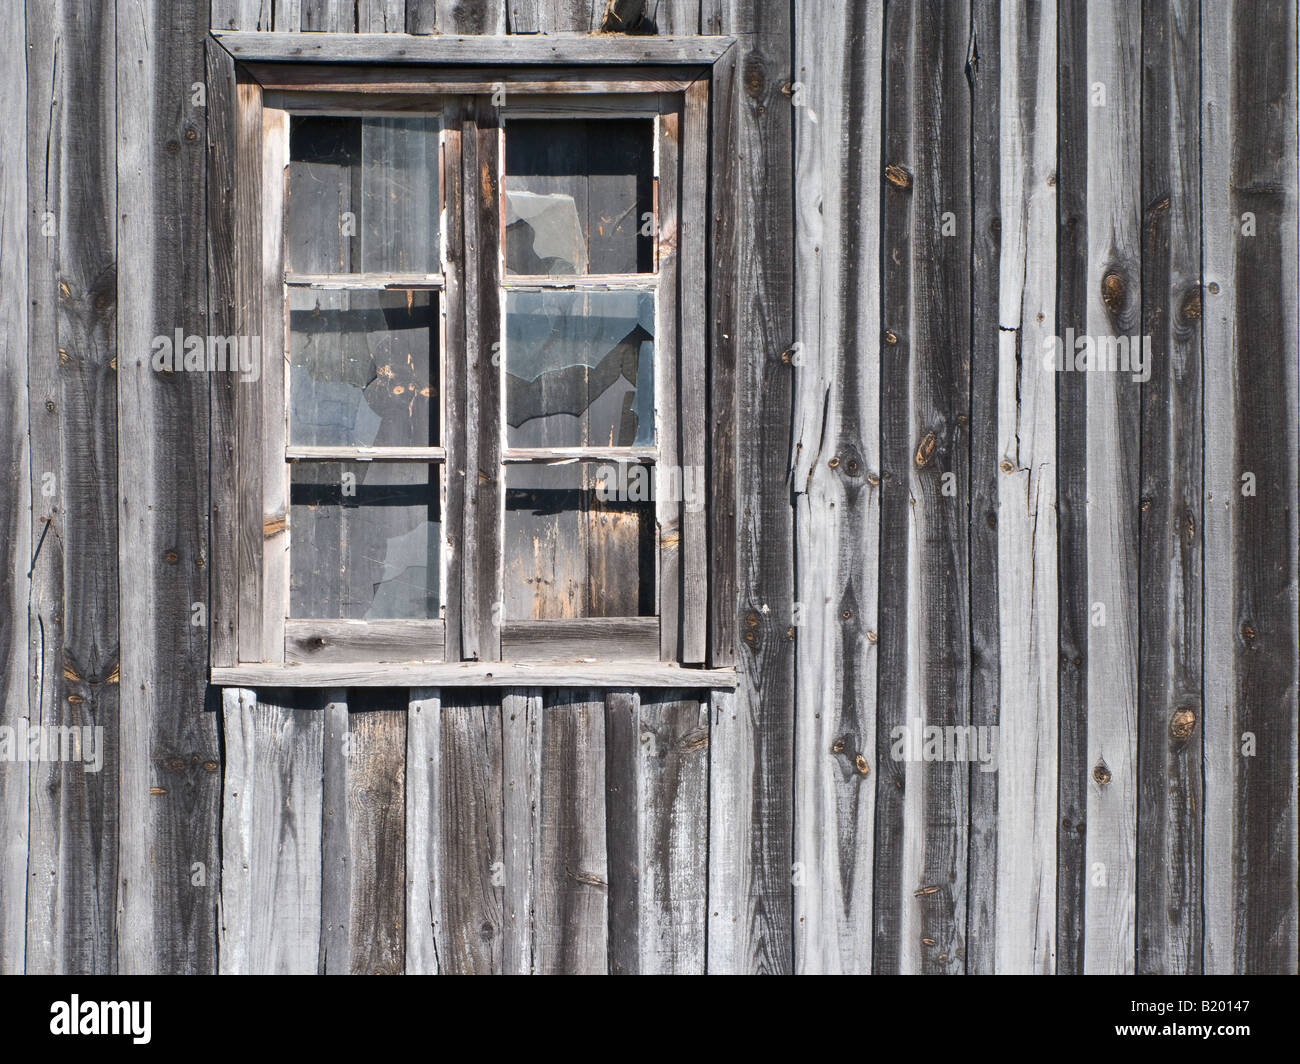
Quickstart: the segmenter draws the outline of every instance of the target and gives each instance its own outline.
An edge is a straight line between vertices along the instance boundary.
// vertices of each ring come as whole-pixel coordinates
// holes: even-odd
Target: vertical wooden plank
[[[789,972],[793,961],[792,886],[794,700],[793,515],[790,501],[793,313],[792,259],[793,223],[791,105],[786,93],[792,44],[791,11],[778,5],[758,8],[731,0],[709,0],[705,22],[741,39],[736,63],[743,76],[721,100],[731,104],[733,129],[719,146],[729,154],[724,166],[735,170],[724,199],[714,199],[713,214],[733,214],[734,228],[715,230],[714,254],[728,261],[726,283],[736,285],[737,302],[718,326],[744,354],[737,382],[740,439],[737,478],[741,488],[737,605],[743,625],[736,712],[712,758],[712,774],[736,777],[732,803],[720,805],[721,791],[711,792],[711,857],[722,873],[710,879],[710,970],[736,972]]]
[[[323,727],[321,857],[321,920],[318,974],[350,974],[352,965],[351,946],[353,917],[350,896],[352,855],[350,845],[352,830],[348,783],[349,779],[348,762],[351,744],[347,692],[341,688],[324,692]]]
[[[1205,418],[1205,557],[1216,561],[1205,568],[1205,817],[1204,836],[1205,972],[1294,973],[1297,969],[1297,795],[1296,410],[1296,20],[1292,4],[1234,4],[1202,7],[1202,150]]]
[[[300,28],[304,31],[335,32],[356,32],[356,0],[300,0],[301,5],[300,20]]]
[[[220,970],[222,974],[316,974],[321,930],[322,851],[321,847],[322,767],[325,714],[274,692],[227,688],[223,693],[224,772],[222,814],[222,869],[220,895]]]
[[[681,176],[677,268],[680,332],[678,373],[680,401],[678,420],[681,436],[679,459],[683,484],[705,484],[707,435],[700,428],[707,424],[706,288],[700,282],[706,277],[707,197],[708,80],[701,77],[686,90],[680,133]],[[683,489],[681,512],[682,536],[680,558],[682,595],[680,660],[685,663],[703,663],[707,658],[707,627],[709,608],[707,514],[703,507],[692,504],[690,494]]]
[[[273,0],[274,16],[274,30],[278,32],[289,32],[301,30],[302,9],[304,0]]]
[[[213,31],[241,30],[245,31],[268,30],[272,29],[272,12],[273,0],[211,0],[210,13],[210,25]]]
[[[405,969],[405,770],[407,698],[405,690],[359,689],[350,693],[346,756],[350,875],[350,970],[352,974],[401,974]]]
[[[206,42],[208,124],[206,182],[207,191],[208,317],[214,336],[240,336],[241,330],[239,263],[242,257],[237,242],[242,230],[236,214],[236,204],[244,202],[236,185],[237,89],[233,58],[211,37]],[[238,615],[238,500],[235,432],[237,375],[223,372],[210,381],[209,424],[209,529],[225,530],[217,537],[227,548],[208,552],[209,587],[208,601],[209,659],[213,666],[235,665]]]
[[[691,365],[685,321],[682,317],[684,293],[679,290],[678,279],[684,277],[682,257],[683,218],[678,205],[685,207],[681,177],[683,117],[677,104],[665,101],[659,120],[657,215],[658,232],[656,236],[660,290],[655,323],[654,372],[656,395],[665,397],[654,409],[658,463],[654,475],[660,478],[654,501],[658,558],[658,611],[660,623],[660,657],[666,661],[685,661],[686,617],[693,612],[691,603],[698,595],[707,601],[703,570],[689,575],[685,562],[685,500],[664,489],[663,472],[681,475],[687,466],[688,437],[699,438],[703,415],[702,405],[693,409],[698,422],[689,421],[688,397],[702,399],[688,381],[692,373],[702,374],[703,364]],[[592,564],[587,579],[592,580],[613,567]],[[604,213],[596,202],[588,207],[594,217]],[[601,518],[594,513],[589,519],[597,523]],[[597,594],[608,594],[615,589],[607,588]]]
[[[971,409],[970,419],[971,479],[970,522],[971,636],[971,724],[977,727],[997,727],[1000,713],[999,494],[1002,473],[999,467],[999,370],[1001,336],[998,325],[1002,233],[1001,162],[1001,119],[1002,60],[1000,0],[971,0],[972,46],[967,58],[967,75],[971,85],[972,262]],[[997,771],[971,773],[966,965],[968,974],[991,974],[996,971],[999,785]]]
[[[1058,706],[1055,373],[1045,367],[1043,356],[1056,342],[1055,306],[1057,21],[1055,0],[1032,4],[1018,0],[1001,6],[1001,223],[998,396],[998,525],[1000,709],[996,747],[979,735],[981,757],[988,750],[995,760],[972,765],[973,773],[998,773],[996,915],[996,971],[1009,974],[1051,974],[1055,968],[1056,835]]]
[[[357,33],[401,33],[407,30],[406,23],[407,5],[406,0],[357,0]]]
[[[441,974],[439,947],[442,877],[440,850],[441,831],[440,776],[440,692],[432,688],[411,689],[408,707],[406,761],[406,828],[406,914],[405,969],[407,974]]]
[[[502,694],[503,762],[504,799],[503,814],[504,836],[503,876],[504,880],[502,970],[506,974],[531,974],[533,967],[533,948],[535,863],[540,831],[537,800],[540,788],[542,700],[540,691],[535,689],[505,689]]]
[[[0,474],[9,488],[0,499],[0,541],[4,576],[0,586],[0,726],[16,730],[29,713],[27,581],[32,562],[31,457],[28,440],[29,417],[26,372],[28,361],[28,246],[27,55],[25,27],[14,27],[0,44],[0,116],[7,128],[15,131],[0,159],[0,273],[7,281],[0,298],[0,417],[5,427],[0,433]],[[0,770],[0,974],[22,974],[25,962],[27,857],[28,851],[29,771],[27,761],[13,761]]]
[[[1057,974],[1081,974],[1083,969],[1084,920],[1087,885],[1086,852],[1086,816],[1091,766],[1087,761],[1087,652],[1090,615],[1087,591],[1087,445],[1086,373],[1061,373],[1057,381],[1058,566],[1059,700],[1057,869]],[[1058,144],[1057,329],[1060,336],[1085,334],[1090,278],[1088,260],[1087,163],[1090,87],[1088,83],[1086,7],[1058,2]]]
[[[658,33],[662,35],[672,35],[691,36],[700,33],[701,0],[647,0],[645,7],[645,17],[654,23]]]
[[[609,692],[606,697],[606,824],[609,871],[609,968],[613,974],[703,974],[705,961],[706,867],[709,721],[707,706],[685,691]]]
[[[535,870],[534,971],[539,974],[605,974],[608,966],[608,884],[605,806],[605,746],[604,701],[600,692],[550,690],[543,697]]]
[[[408,32],[432,32],[435,21],[438,33],[449,34],[482,35],[498,35],[506,33],[508,7],[518,6],[511,0],[408,0]],[[418,20],[418,25],[428,25],[427,29],[415,29],[412,20],[412,11],[417,8],[423,13]]]
[[[1201,696],[1202,468],[1200,337],[1201,312],[1199,4],[1183,0],[1162,0],[1143,5],[1142,166],[1142,335],[1150,340],[1150,380],[1142,386],[1139,593],[1141,634],[1139,663],[1137,971],[1158,974],[1199,974],[1202,966],[1202,700]]]
[[[288,113],[264,109],[262,119],[262,177],[261,332],[262,336],[261,413],[261,486],[262,588],[261,661],[283,662],[285,621],[288,613],[290,531],[288,521],[288,471],[285,457],[287,410],[285,371],[287,342],[285,325],[284,270],[284,224],[289,144]]]
[[[240,335],[257,336],[263,357],[257,381],[235,385],[235,480],[239,494],[236,510],[236,644],[238,661],[260,661],[262,649],[264,536],[261,500],[263,414],[261,378],[265,371],[264,328],[262,309],[264,295],[262,218],[264,186],[262,94],[260,84],[237,76],[235,104],[234,283],[236,298],[235,313]]]
[[[1102,370],[1087,374],[1087,557],[1089,628],[1087,655],[1087,761],[1090,778],[1086,828],[1087,892],[1084,955],[1086,973],[1132,973],[1134,965],[1138,620],[1137,615],[1137,545],[1140,386],[1126,374]],[[1088,6],[1088,280],[1087,335],[1096,338],[1128,336],[1140,330],[1140,11],[1133,6]]]
[[[492,660],[500,658],[502,469],[499,458],[501,377],[499,363],[501,320],[498,292],[500,268],[499,240],[500,119],[486,96],[474,101],[462,132],[462,186],[468,195],[464,219],[464,262],[475,266],[464,270],[465,324],[465,361],[469,369],[464,416],[465,432],[465,460],[462,552],[464,585],[461,597],[462,657],[472,660]]]
[[[970,34],[968,6],[961,5],[886,14],[885,212],[898,215],[885,224],[883,419],[885,482],[882,501],[882,571],[892,574],[881,590],[881,669],[891,674],[882,687],[877,746],[903,762],[890,768],[902,792],[877,808],[878,888],[884,880],[888,894],[875,904],[877,971],[959,972],[964,967],[969,764],[962,761],[920,761],[918,752],[899,745],[897,728],[965,727],[969,719],[969,551],[966,500],[969,496],[970,221],[945,238],[940,222],[945,211],[970,210],[969,89],[964,69]],[[881,854],[882,817],[893,837],[887,854]],[[919,76],[931,67],[944,71],[940,79]]]
[[[796,79],[800,86],[795,114],[796,333],[797,337],[794,488],[796,497],[795,552],[798,607],[795,847],[795,968],[808,973],[871,972],[872,864],[877,769],[875,719],[879,531],[880,233],[880,112],[868,87],[881,83],[883,2],[865,6],[800,3],[795,7]]]
[[[599,29],[606,6],[606,0],[505,0],[509,15],[509,33],[584,33]]]
[[[706,453],[709,489],[709,608],[708,663],[713,667],[732,666],[737,660],[738,618],[737,567],[738,558],[737,485],[738,443],[737,374],[739,339],[735,329],[740,295],[737,290],[734,254],[740,222],[736,209],[722,209],[737,202],[740,161],[737,151],[737,49],[732,48],[714,65],[710,88],[709,209],[707,286],[709,294],[709,428]],[[708,33],[720,30],[722,14],[720,5],[710,6]]]
[[[442,876],[439,957],[440,969],[447,974],[493,974],[503,970],[504,914],[503,810],[504,784],[502,709],[492,689],[444,692],[441,713],[439,789]]]
[[[192,866],[217,867],[220,789],[219,750],[215,715],[206,712],[207,633],[193,624],[194,605],[206,599],[209,379],[197,372],[156,373],[150,363],[155,335],[208,333],[204,170],[206,110],[198,106],[192,85],[204,79],[204,34],[210,13],[204,0],[168,4],[136,0],[116,10],[117,247],[120,277],[116,320],[119,358],[117,414],[121,438],[132,442],[118,453],[121,611],[122,757],[118,923],[122,972],[211,972],[216,968],[215,877],[196,885]]]
[[[116,304],[116,253],[112,67],[96,59],[114,51],[112,14],[30,4],[27,13],[27,288],[14,296],[30,300],[26,359],[11,362],[16,372],[25,364],[29,399],[31,559],[15,589],[28,587],[28,717],[28,725],[101,729],[102,768],[97,773],[69,760],[29,765],[26,971],[33,973],[112,973],[118,969],[117,893],[119,780],[118,589],[116,558],[117,423],[114,416],[118,346],[113,327]]]

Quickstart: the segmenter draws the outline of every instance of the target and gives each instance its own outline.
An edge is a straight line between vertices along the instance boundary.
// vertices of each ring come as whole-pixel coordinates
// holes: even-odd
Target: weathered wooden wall
[[[712,663],[742,670],[736,693],[535,690],[211,691],[205,673],[209,558],[237,541],[221,521],[231,485],[208,482],[208,448],[228,447],[232,400],[220,381],[150,370],[154,334],[223,332],[209,243],[232,233],[229,215],[207,218],[206,182],[237,190],[207,82],[206,29],[494,34],[587,33],[601,26],[605,0],[5,0],[0,69],[0,467],[11,490],[0,496],[0,722],[99,724],[108,738],[105,768],[0,761],[0,971],[1296,972],[1298,964],[1297,308],[1297,8],[1284,0],[945,0],[648,0],[655,31],[735,35],[738,45],[717,66],[711,113],[710,403],[736,409],[735,479],[708,519],[739,548],[712,596]],[[1151,336],[1152,377],[1044,371],[1043,343],[1066,332]],[[1000,766],[893,760],[891,729],[918,717],[930,724],[1000,726]]]

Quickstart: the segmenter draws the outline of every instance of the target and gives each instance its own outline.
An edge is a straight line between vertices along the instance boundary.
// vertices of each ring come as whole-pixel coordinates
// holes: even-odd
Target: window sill
[[[227,667],[213,667],[210,671],[212,684],[225,687],[285,687],[308,688],[337,687],[556,687],[579,688],[736,688],[740,676],[735,669],[704,669],[659,662],[605,662],[466,662],[462,663],[418,662],[383,664],[351,663],[324,663],[302,664],[248,663]]]

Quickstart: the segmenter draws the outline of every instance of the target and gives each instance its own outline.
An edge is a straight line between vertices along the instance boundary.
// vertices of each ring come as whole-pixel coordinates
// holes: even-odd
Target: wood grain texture
[[[1294,973],[1297,965],[1296,654],[1296,231],[1295,12],[1289,4],[1232,5],[1203,10],[1202,194],[1204,198],[1205,544],[1205,601],[1204,664],[1205,686],[1205,972]],[[1288,102],[1285,110],[1263,103],[1280,97]],[[1254,236],[1247,236],[1247,214],[1254,215]]]
[[[494,974],[502,971],[505,934],[504,890],[504,779],[502,705],[497,692],[447,691],[442,698],[439,767],[441,910],[438,958],[444,974]]]
[[[361,35],[344,33],[314,34],[310,37],[285,33],[249,33],[233,31],[216,34],[218,40],[237,60],[253,62],[368,63],[401,64],[451,63],[462,64],[674,64],[703,65],[715,61],[733,42],[726,36],[690,37],[658,37],[603,35],[542,36],[513,38],[446,35]]]
[[[405,969],[407,974],[440,975],[439,938],[441,923],[441,745],[440,692],[432,688],[412,688],[409,693],[406,733],[405,773],[406,913]]]
[[[322,866],[323,748],[326,716],[319,705],[279,699],[274,693],[232,688],[223,693],[222,721],[224,748],[221,879],[219,909],[221,974],[315,974],[318,969],[322,923]]]
[[[1042,353],[1055,343],[1057,16],[1053,0],[1037,4],[1003,4],[999,37],[1001,89],[1001,249],[999,275],[998,456],[998,580],[1000,692],[996,761],[971,766],[980,775],[996,769],[998,789],[997,936],[996,971],[1009,974],[1050,974],[1055,970],[1056,830],[1058,721],[1056,588],[1057,584],[1055,391],[1057,374],[1045,368]]]
[[[1202,467],[1200,329],[1202,315],[1201,270],[1199,5],[1172,0],[1143,5],[1142,159],[1142,335],[1151,338],[1151,378],[1142,388],[1139,589],[1141,636],[1138,681],[1139,695],[1136,964],[1138,973],[1197,974],[1202,970],[1202,661]]]
[[[882,572],[891,572],[881,591],[881,669],[896,668],[881,696],[876,745],[891,757],[910,752],[894,742],[898,727],[964,727],[969,721],[969,541],[964,500],[969,498],[969,309],[971,267],[969,222],[946,237],[935,223],[951,205],[969,203],[970,98],[963,66],[969,51],[969,12],[966,5],[886,13],[885,210],[894,215],[885,230],[883,393]],[[877,885],[886,880],[890,894],[876,905],[876,971],[959,972],[964,966],[969,765],[962,761],[919,760],[913,751],[891,767],[896,794],[885,804],[878,793],[877,852],[889,860],[877,866]],[[918,76],[932,62],[943,72],[940,78]]]
[[[534,856],[534,891],[533,970],[539,974],[605,974],[608,968],[608,883],[605,802],[605,708],[603,695],[595,691],[547,692],[543,698],[537,808],[538,825]]]
[[[798,718],[796,728],[795,969],[807,973],[867,973],[871,972],[873,850],[877,770],[875,721],[880,478],[880,113],[867,104],[868,86],[880,83],[883,59],[880,40],[885,5],[800,4],[795,7],[796,70],[800,104],[795,108],[796,360],[794,488],[797,622]]]
[[[15,588],[27,588],[28,690],[24,715],[31,726],[102,728],[103,770],[87,773],[80,764],[49,760],[29,765],[26,972],[112,973],[118,969],[117,884],[119,853],[119,587],[117,557],[117,337],[115,333],[117,252],[113,65],[99,60],[114,51],[113,12],[97,10],[83,17],[70,9],[30,3],[26,20],[27,347],[25,360],[10,346],[12,366],[26,365],[30,442],[30,529],[32,560]]]
[[[734,709],[711,756],[711,775],[731,778],[735,789],[711,791],[710,852],[718,873],[710,877],[709,971],[789,973],[793,962],[792,876],[795,649],[791,487],[793,295],[791,248],[794,236],[792,174],[793,125],[789,101],[783,90],[789,79],[792,33],[790,9],[711,0],[703,16],[707,25],[740,37],[735,88],[719,97],[732,131],[713,147],[728,153],[716,163],[728,170],[726,200],[715,200],[714,214],[734,212],[734,226],[714,233],[713,254],[728,261],[725,284],[735,285],[735,299],[719,329],[735,339],[737,412],[746,434],[738,455],[738,610],[743,628],[736,655],[743,671]]]
[[[0,159],[0,273],[7,281],[0,299],[0,417],[5,427],[0,433],[0,474],[9,488],[0,499],[0,562],[4,575],[0,582],[0,727],[16,729],[29,714],[27,580],[32,567],[31,454],[28,433],[29,417],[25,367],[28,361],[28,235],[27,58],[25,29],[14,28],[0,44],[0,115],[8,129],[17,130]],[[25,962],[29,787],[28,763],[13,762],[0,769],[0,974],[22,974]]]
[[[1137,820],[1138,498],[1140,386],[1126,373],[1090,370],[1086,380],[1087,498],[1087,595],[1090,625],[1087,648],[1087,765],[1090,778],[1086,822],[1087,889],[1084,926],[1084,970],[1090,974],[1131,974],[1135,960],[1136,824]],[[1087,230],[1088,238],[1087,335],[1098,338],[1140,333],[1140,55],[1141,27],[1138,9],[1088,7]]]
[[[506,33],[507,15],[510,0],[432,0],[417,0],[418,5],[423,9],[436,8],[435,19],[437,30],[440,34],[486,35],[501,35]],[[413,1],[408,0],[408,23]],[[411,32],[421,32],[412,27]]]
[[[709,722],[707,705],[681,691],[607,693],[605,706],[606,828],[609,874],[609,962],[611,974],[704,974],[705,961]]]
[[[211,972],[217,968],[216,876],[196,884],[193,867],[217,868],[221,791],[216,717],[206,709],[207,632],[194,623],[194,604],[205,602],[208,584],[207,495],[209,384],[206,373],[158,373],[149,364],[154,337],[160,333],[205,334],[208,285],[205,245],[205,109],[195,106],[194,84],[205,79],[204,33],[209,9],[203,0],[174,4],[138,0],[118,7],[116,21],[117,247],[121,277],[116,317],[118,361],[117,419],[120,439],[132,441],[116,456],[119,483],[117,560],[121,595],[121,840],[117,921],[122,972]]]
[[[1083,970],[1084,920],[1086,909],[1086,813],[1092,766],[1087,763],[1087,653],[1090,615],[1087,591],[1087,431],[1086,374],[1062,373],[1057,380],[1057,444],[1058,550],[1057,612],[1060,647],[1058,670],[1059,731],[1058,752],[1057,901],[1057,974],[1080,974]],[[1057,242],[1057,335],[1085,334],[1089,292],[1087,191],[1087,127],[1090,98],[1087,76],[1087,11],[1082,5],[1058,4],[1058,109],[1057,132],[1058,221]]]
[[[541,691],[535,688],[509,688],[502,693],[503,810],[504,846],[502,874],[504,879],[502,969],[505,974],[530,974],[533,970],[534,912],[537,882],[534,870],[540,841],[539,796],[540,783],[543,703]]]
[[[274,0],[210,0],[210,25],[212,30],[217,31],[226,30],[263,31],[272,29],[272,9]],[[400,4],[400,0],[389,0],[389,2],[396,2]],[[364,4],[371,0],[362,0]]]
[[[1001,713],[1001,683],[999,581],[999,497],[1001,480],[999,407],[1000,361],[999,300],[1003,217],[1001,184],[1002,84],[1001,3],[997,0],[972,0],[972,43],[966,71],[971,84],[972,270],[971,397],[970,436],[971,722],[975,727],[996,727]],[[969,871],[967,888],[966,969],[968,974],[990,974],[996,971],[999,838],[999,773],[972,772],[970,786]]]
[[[405,774],[407,691],[391,689],[348,693],[348,744],[345,751],[349,862],[349,969],[352,974],[400,974],[405,969]]]

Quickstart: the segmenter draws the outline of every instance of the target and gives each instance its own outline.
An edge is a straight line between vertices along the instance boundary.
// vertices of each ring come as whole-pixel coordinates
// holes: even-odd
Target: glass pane
[[[290,272],[312,274],[370,272],[439,273],[438,123],[434,117],[375,117],[291,116],[286,259]]]
[[[372,292],[289,289],[290,350],[290,444],[313,446],[437,446],[439,435],[439,360],[434,354],[438,340],[437,293],[405,291]]]
[[[541,275],[642,273],[654,271],[652,229],[646,223],[653,210],[653,122],[649,119],[515,119],[506,123],[506,264],[509,273]]]
[[[508,619],[537,619],[651,616],[655,615],[655,517],[649,465],[586,462],[555,465],[508,465],[504,517],[504,616]]]
[[[394,462],[295,462],[291,468],[291,519],[290,610],[293,617],[315,619],[429,619],[439,617],[441,523],[437,466]]]
[[[649,446],[654,445],[654,293],[633,291],[533,291],[507,292],[506,353],[507,446],[514,447]]]

